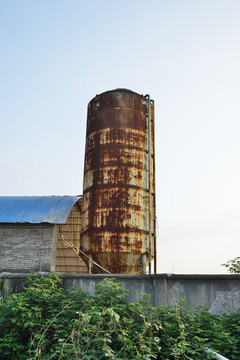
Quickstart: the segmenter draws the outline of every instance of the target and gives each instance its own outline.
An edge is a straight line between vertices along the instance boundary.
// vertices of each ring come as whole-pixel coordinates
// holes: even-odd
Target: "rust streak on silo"
[[[112,273],[134,273],[140,263],[141,255],[149,254],[148,233],[149,235],[148,213],[149,209],[148,200],[148,125],[147,121],[148,103],[144,97],[134,92],[124,89],[118,89],[100,94],[90,101],[88,108],[87,131],[85,156],[82,222],[82,228],[81,243],[82,249],[98,263]],[[152,207],[153,220],[155,218],[155,192]],[[151,232],[154,238],[155,234],[154,224]],[[154,174],[151,174],[152,182],[154,181]],[[98,272],[98,268],[93,271]]]

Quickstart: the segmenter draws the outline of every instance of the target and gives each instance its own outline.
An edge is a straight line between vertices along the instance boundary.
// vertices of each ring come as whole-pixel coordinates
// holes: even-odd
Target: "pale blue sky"
[[[240,0],[234,0],[120,0],[0,0],[0,117],[1,121],[0,144],[0,195],[44,195],[81,194],[83,173],[87,103],[98,93],[121,87],[130,89],[141,94],[150,94],[156,105],[156,174],[158,233],[158,271],[180,273],[223,273],[227,271],[219,264],[239,255],[240,219],[240,100]]]

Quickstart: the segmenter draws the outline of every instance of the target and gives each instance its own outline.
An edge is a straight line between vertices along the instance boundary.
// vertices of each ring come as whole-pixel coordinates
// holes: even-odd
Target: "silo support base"
[[[142,254],[141,257],[141,271],[143,274],[146,273],[146,254]]]

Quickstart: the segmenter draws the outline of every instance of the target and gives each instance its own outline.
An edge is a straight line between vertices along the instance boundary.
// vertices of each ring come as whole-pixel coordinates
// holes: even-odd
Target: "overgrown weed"
[[[232,360],[238,360],[240,351],[240,333],[239,312],[226,314],[222,317],[210,314],[206,309],[201,308],[194,312],[187,310],[183,301],[176,302],[174,307],[167,306],[155,307],[149,305],[147,296],[134,303],[127,302],[126,293],[121,284],[111,279],[106,279],[96,285],[95,295],[91,296],[79,288],[69,291],[64,291],[61,279],[53,272],[47,277],[33,275],[27,279],[23,292],[19,294],[13,294],[0,303],[0,353],[4,360],[23,359],[33,360],[78,359],[104,359],[138,360],[142,359],[177,360],[202,360],[214,358],[212,354],[205,354],[205,348],[210,348],[228,357]]]

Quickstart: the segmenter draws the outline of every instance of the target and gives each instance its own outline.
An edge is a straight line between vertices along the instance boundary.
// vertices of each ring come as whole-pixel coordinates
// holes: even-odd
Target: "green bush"
[[[226,267],[230,273],[239,274],[240,272],[240,257],[235,257],[235,258],[230,260],[223,264],[221,265]]]
[[[213,315],[201,308],[195,312],[191,312],[184,307],[181,302],[174,307],[154,307],[149,305],[145,295],[140,302],[128,303],[125,298],[126,292],[122,289],[122,284],[106,279],[96,285],[96,291],[94,296],[90,296],[79,288],[69,291],[64,290],[60,279],[55,273],[47,277],[39,277],[34,274],[26,282],[24,292],[12,295],[0,302],[0,349],[1,359],[7,360],[36,359],[113,359],[130,360],[145,359],[174,360],[202,360],[215,358],[210,354],[206,354],[205,349],[210,348],[234,360],[239,359],[240,349],[240,332],[239,311],[235,313],[228,313],[223,316]]]

